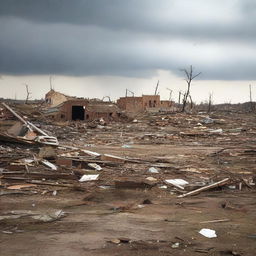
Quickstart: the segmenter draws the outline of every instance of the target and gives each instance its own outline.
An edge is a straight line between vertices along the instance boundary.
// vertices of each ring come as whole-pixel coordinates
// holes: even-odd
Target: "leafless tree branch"
[[[187,90],[184,95],[183,99],[182,112],[184,112],[186,107],[188,97],[190,96],[191,98],[190,93],[190,89],[192,80],[197,77],[201,74],[201,72],[197,73],[198,74],[193,75],[194,69],[193,71],[193,67],[192,65],[188,68],[190,69],[181,69],[182,73],[183,71],[185,75],[185,80],[187,83]]]

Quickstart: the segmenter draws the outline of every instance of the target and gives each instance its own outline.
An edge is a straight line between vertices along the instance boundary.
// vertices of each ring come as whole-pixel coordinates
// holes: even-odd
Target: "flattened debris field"
[[[256,173],[256,117],[254,113],[216,111],[210,114],[202,113],[192,114],[178,113],[146,113],[138,115],[135,119],[123,119],[106,122],[102,119],[87,122],[79,121],[55,121],[44,118],[40,111],[34,108],[27,111],[18,106],[11,106],[5,103],[0,107],[5,108],[6,114],[0,117],[0,139],[0,247],[1,255],[50,255],[54,256],[73,255],[202,255],[255,255],[256,243],[256,195],[255,191]]]

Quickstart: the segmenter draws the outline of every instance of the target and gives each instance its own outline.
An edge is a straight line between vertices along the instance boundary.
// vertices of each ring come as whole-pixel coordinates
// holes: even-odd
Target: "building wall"
[[[47,106],[54,107],[68,100],[67,96],[61,93],[57,92],[53,90],[49,91],[45,96],[45,102]]]
[[[119,112],[115,109],[111,108],[110,107],[108,112],[108,107],[104,107],[107,109],[103,112],[97,109],[97,104],[93,104],[95,105],[89,107],[89,101],[85,100],[71,100],[63,103],[63,104],[59,109],[58,113],[56,113],[51,117],[56,120],[67,121],[71,121],[72,119],[72,107],[75,106],[79,106],[84,108],[84,120],[87,121],[91,121],[97,119],[103,118],[106,121],[118,120],[119,118]]]
[[[119,108],[128,112],[138,112],[143,111],[143,108],[142,97],[121,97],[121,98],[117,100],[117,104]]]
[[[151,108],[155,108],[160,107],[160,95],[143,95],[142,97],[142,101],[143,107],[144,109]]]
[[[160,101],[160,96],[158,95],[142,95],[142,97],[123,97],[117,100],[117,104],[119,108],[128,112],[140,112],[144,111],[149,108],[157,108],[161,106]]]
[[[83,109],[87,109],[86,108],[88,104],[88,101],[86,100],[80,101],[72,100],[70,101],[64,102],[62,107],[60,109],[60,119],[68,121],[68,120],[72,120],[72,106],[81,106],[85,108]],[[85,110],[84,117],[85,120],[86,118],[86,110]]]
[[[165,100],[160,102],[160,106],[163,108],[168,108],[172,107],[174,102],[173,101]]]

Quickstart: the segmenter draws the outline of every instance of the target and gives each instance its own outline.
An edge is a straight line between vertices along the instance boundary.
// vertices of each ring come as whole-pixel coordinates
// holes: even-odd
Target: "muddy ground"
[[[62,144],[84,148],[95,152],[111,154],[134,160],[125,162],[108,164],[101,163],[103,170],[91,172],[100,174],[98,181],[79,183],[80,176],[76,176],[72,173],[86,168],[59,165],[59,172],[75,176],[69,181],[58,180],[53,182],[79,185],[79,188],[39,185],[33,187],[16,190],[7,189],[9,185],[21,184],[25,181],[7,179],[4,173],[1,180],[0,213],[0,255],[38,256],[81,255],[206,255],[255,255],[256,243],[256,194],[255,185],[256,167],[255,124],[256,118],[254,114],[216,113],[210,116],[215,121],[209,125],[203,122],[206,115],[192,115],[174,114],[167,116],[160,115],[139,117],[137,121],[128,123],[115,123],[93,129],[87,129],[83,124],[66,126],[42,124],[42,128],[50,130],[57,135]],[[2,143],[1,148],[2,169],[9,171],[8,161],[20,154],[27,158],[38,151],[29,147]],[[223,179],[230,178],[229,184],[191,196],[179,198],[181,194]],[[27,214],[19,215],[19,213],[31,213],[48,214],[62,209],[63,217],[47,221],[32,218]],[[166,184],[165,179],[181,178],[189,182],[184,191]],[[203,228],[215,230],[217,237],[209,239],[198,233]],[[34,169],[43,171],[44,166],[30,167],[32,173]],[[155,167],[159,173],[151,173],[147,170],[151,167]],[[154,177],[153,182],[144,183],[148,177]],[[125,184],[127,180],[136,182],[134,186]],[[64,150],[58,148],[58,159]],[[122,181],[121,186],[116,187],[116,181]],[[56,159],[51,162],[58,165]]]

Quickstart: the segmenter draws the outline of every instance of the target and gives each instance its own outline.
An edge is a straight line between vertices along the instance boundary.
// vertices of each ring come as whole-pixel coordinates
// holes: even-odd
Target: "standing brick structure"
[[[117,100],[117,104],[120,109],[129,112],[133,113],[147,111],[152,111],[154,110],[159,111],[162,109],[167,109],[172,107],[173,103],[172,101],[161,101],[160,99],[160,95],[143,95],[140,97],[122,97]]]

